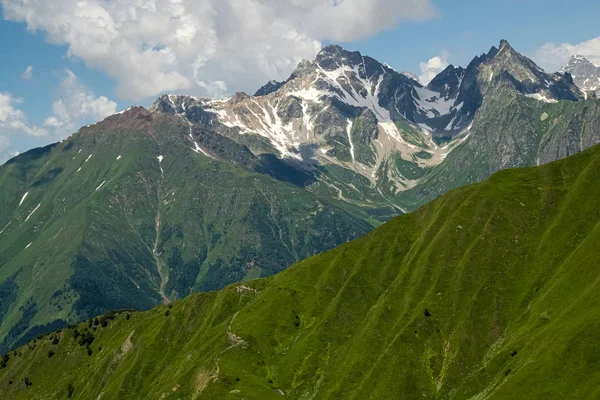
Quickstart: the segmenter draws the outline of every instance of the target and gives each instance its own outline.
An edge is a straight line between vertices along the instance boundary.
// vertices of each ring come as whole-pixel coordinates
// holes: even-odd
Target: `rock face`
[[[588,60],[585,56],[579,55],[573,55],[569,61],[560,71],[564,73],[569,73],[572,77],[576,85],[586,92],[593,92],[598,96],[600,96],[600,66],[597,66]]]
[[[475,57],[466,68],[449,66],[425,87],[412,78],[360,53],[347,51],[338,46],[328,46],[321,51],[314,61],[302,61],[286,82],[269,82],[256,97],[239,93],[228,99],[216,100],[170,95],[158,99],[151,110],[176,114],[188,123],[229,138],[247,147],[254,155],[272,154],[294,167],[314,176],[309,190],[330,192],[331,196],[362,207],[384,210],[383,215],[414,208],[430,197],[413,196],[414,191],[442,193],[455,186],[482,179],[501,168],[533,164],[531,160],[545,161],[551,159],[547,150],[538,155],[538,144],[547,142],[538,131],[518,136],[518,132],[527,131],[534,123],[517,122],[511,115],[517,110],[500,111],[496,106],[509,98],[524,105],[523,115],[538,121],[544,104],[554,104],[560,101],[582,105],[585,95],[574,83],[570,75],[562,73],[547,74],[529,59],[520,54],[503,40],[498,48],[492,47],[488,53]],[[459,147],[472,147],[486,167],[477,169],[474,164],[447,171],[448,161]],[[429,182],[441,169],[445,170],[444,185],[430,188]],[[472,130],[482,130],[483,125],[488,127],[474,139]],[[476,144],[493,133],[494,137]],[[473,160],[462,160],[460,164],[469,163]],[[474,168],[473,174],[466,172]]]
[[[276,91],[280,89],[285,83],[285,81],[279,82],[281,81],[277,81],[274,80],[270,81],[258,90],[258,91],[253,95],[257,97],[267,95]]]

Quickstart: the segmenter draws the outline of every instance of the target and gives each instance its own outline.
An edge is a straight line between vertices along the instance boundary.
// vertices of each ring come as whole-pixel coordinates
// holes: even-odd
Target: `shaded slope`
[[[129,320],[124,313],[95,327],[93,322],[76,327],[87,339],[73,339],[74,328],[37,340],[11,354],[0,371],[1,390],[12,398],[52,398],[65,396],[70,383],[74,389],[73,398],[159,398],[278,398],[282,393],[293,399],[330,398],[358,399],[371,398],[503,399],[594,398],[599,395],[600,351],[596,339],[600,333],[598,293],[600,256],[600,150],[598,146],[574,156],[542,167],[502,171],[483,183],[455,190],[415,212],[397,218],[360,239],[301,262],[271,278],[233,285],[219,292],[195,294],[175,304],[132,315]]]
[[[273,274],[302,259],[367,233],[373,226],[356,212],[352,215],[340,206],[262,172],[265,164],[242,146],[190,127],[177,117],[153,114],[141,108],[135,108],[90,127],[85,127],[60,144],[26,153],[0,167],[0,203],[4,211],[0,217],[0,284],[7,287],[1,308],[0,349],[5,349],[48,330],[47,323],[64,324],[82,320],[112,309],[126,308],[147,309],[159,303],[183,297],[193,291],[219,289],[233,282]]]

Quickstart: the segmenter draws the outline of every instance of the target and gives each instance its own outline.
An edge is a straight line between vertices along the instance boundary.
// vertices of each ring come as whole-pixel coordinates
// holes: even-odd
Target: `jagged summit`
[[[189,96],[163,95],[152,105],[151,110],[174,114],[187,124],[209,130],[243,143],[256,155],[269,154],[307,166],[330,165],[350,169],[376,186],[384,182],[391,182],[387,189],[394,193],[411,189],[419,181],[406,174],[394,172],[389,158],[398,157],[415,164],[419,169],[428,169],[440,164],[451,151],[467,139],[477,113],[486,97],[495,97],[500,87],[508,87],[520,94],[544,102],[564,100],[578,101],[584,95],[573,83],[568,74],[547,74],[532,61],[515,50],[505,39],[497,47],[492,47],[488,53],[475,57],[466,68],[449,65],[425,87],[415,80],[357,51],[348,51],[337,45],[331,45],[322,49],[313,61],[303,60],[285,82],[270,81],[253,96],[240,92],[226,99],[216,100]]]
[[[399,73],[419,83],[421,83],[419,77],[415,74],[409,71],[405,70],[406,71],[402,71]]]
[[[598,95],[600,95],[600,66],[597,66],[586,57],[582,55],[574,55],[560,71],[561,72],[570,74],[576,85],[586,92],[594,92]]]
[[[267,95],[276,91],[284,85],[286,81],[280,81],[272,80],[260,88],[257,92],[255,92],[254,96],[262,96]]]
[[[585,56],[580,54],[576,54],[571,57],[571,61],[575,61],[590,62]]]
[[[493,46],[488,54],[477,59],[477,68],[480,80],[483,92],[495,84],[503,84],[511,86],[520,93],[538,100],[548,102],[555,102],[561,100],[577,101],[584,98],[583,94],[574,84],[568,75],[547,73],[534,62],[516,51],[506,40],[502,40],[497,51]]]
[[[152,108],[157,111],[173,113],[192,125],[199,124],[228,137],[243,137],[244,143],[256,154],[271,153],[281,158],[307,164],[331,164],[350,169],[377,185],[384,175],[390,175],[389,159],[395,154],[423,168],[430,168],[442,162],[448,153],[466,138],[485,96],[494,96],[496,85],[507,85],[517,92],[541,101],[577,100],[583,97],[567,75],[547,74],[532,61],[514,50],[507,40],[502,40],[498,48],[492,47],[488,53],[474,58],[467,68],[448,66],[425,87],[412,77],[407,76],[372,58],[336,45],[325,46],[313,61],[303,60],[285,82],[270,81],[253,96],[241,93],[224,100],[215,100],[173,95],[161,96]],[[392,174],[393,192],[410,189],[416,182],[407,176]],[[428,154],[425,159],[414,156],[424,151]]]
[[[317,58],[334,55],[340,55],[344,53],[351,53],[339,45],[335,44],[331,44],[324,47],[320,50],[317,56]]]
[[[510,51],[514,51],[513,47],[510,44],[506,39],[501,39],[499,47],[499,51],[507,50]]]

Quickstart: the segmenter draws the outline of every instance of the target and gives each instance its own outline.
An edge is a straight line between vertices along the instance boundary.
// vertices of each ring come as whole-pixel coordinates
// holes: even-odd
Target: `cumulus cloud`
[[[30,66],[27,66],[23,73],[21,74],[21,78],[25,80],[28,80],[32,78],[33,74],[33,68],[30,64]]]
[[[347,41],[361,39],[393,26],[403,19],[424,19],[435,15],[436,11],[429,0],[205,0],[90,0],[86,1],[72,0],[0,0],[4,8],[4,16],[7,20],[25,22],[29,30],[45,32],[48,42],[68,46],[68,55],[82,60],[89,66],[103,71],[118,80],[118,96],[135,100],[157,95],[161,92],[184,92],[192,94],[217,96],[239,90],[252,91],[268,80],[286,78],[302,58],[312,59],[320,49],[322,41]]]
[[[420,62],[420,68],[421,72],[419,76],[420,82],[425,85],[429,83],[433,78],[445,69],[449,65],[448,58],[448,51],[442,51],[440,55],[432,58],[427,61],[429,62]]]
[[[64,138],[70,134],[77,128],[87,122],[98,121],[116,112],[117,104],[104,96],[95,96],[93,92],[79,81],[73,72],[67,69],[64,72],[64,77],[57,91],[58,95],[52,106],[52,115],[46,118],[42,126],[30,124],[26,115],[19,107],[24,102],[8,93],[0,93],[0,164],[19,153],[12,149],[10,137],[27,136],[38,138],[31,142],[41,145]]]
[[[25,113],[16,107],[16,105],[22,103],[22,100],[14,98],[10,93],[0,93],[0,131],[5,136],[17,134],[23,134],[31,136],[44,136],[48,133],[45,130],[38,127],[33,127],[29,125]]]
[[[17,135],[24,135],[40,137],[47,135],[47,131],[42,128],[35,126],[31,126],[28,121],[25,113],[17,107],[23,101],[15,98],[9,93],[4,93],[0,92],[0,164],[18,153],[11,149],[10,137]]]
[[[592,62],[600,66],[600,36],[578,44],[563,43],[559,44],[551,43],[546,43],[535,52],[532,57],[541,67],[550,72],[558,71],[567,63],[571,56],[579,54],[585,56]]]
[[[44,123],[44,127],[54,130],[57,136],[63,136],[75,128],[84,120],[100,120],[116,112],[117,103],[104,96],[96,97],[91,90],[79,82],[75,74],[66,68],[64,78],[59,89],[60,97],[54,101],[52,108],[54,114],[47,118]]]
[[[15,156],[15,152],[11,151],[10,142],[7,136],[0,134],[0,165],[1,165],[7,160]]]

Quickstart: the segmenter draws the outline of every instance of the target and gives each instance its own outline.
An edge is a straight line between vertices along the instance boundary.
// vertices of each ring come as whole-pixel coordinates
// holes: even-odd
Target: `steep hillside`
[[[600,397],[600,349],[597,338],[600,333],[600,304],[597,300],[600,258],[600,146],[542,167],[502,171],[484,182],[453,191],[413,213],[400,216],[360,239],[301,262],[273,277],[230,286],[218,292],[195,294],[173,304],[160,306],[148,312],[112,314],[41,338],[4,356],[0,370],[1,392],[9,398],[138,399],[200,398],[263,399],[273,398],[416,399],[579,399]]]
[[[123,308],[147,309],[159,303],[183,297],[193,291],[220,289],[230,283],[274,274],[299,260],[361,236],[371,230],[375,222],[344,204],[322,199],[296,185],[285,182],[301,179],[300,175],[288,174],[272,160],[257,158],[244,147],[219,136],[201,135],[178,118],[163,114],[154,114],[142,108],[134,108],[95,125],[83,128],[64,142],[23,154],[0,167],[0,284],[0,338],[0,349],[6,349],[51,328],[88,318],[108,310]]]

